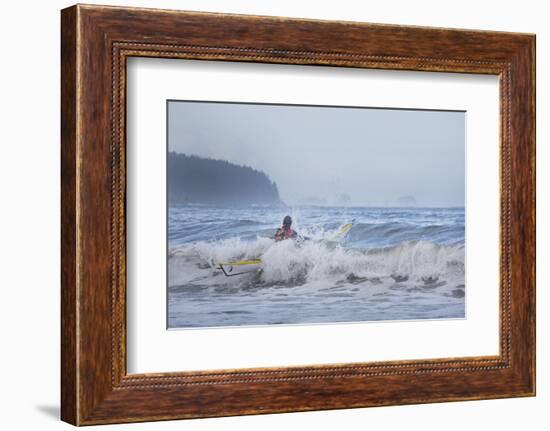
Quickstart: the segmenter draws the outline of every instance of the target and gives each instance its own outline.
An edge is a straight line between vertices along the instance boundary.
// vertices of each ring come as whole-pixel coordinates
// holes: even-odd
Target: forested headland
[[[169,204],[182,204],[186,203],[237,206],[258,204],[259,205],[282,205],[276,183],[269,178],[266,173],[247,166],[238,165],[225,161],[186,155],[169,151],[167,164],[168,186],[168,196]]]

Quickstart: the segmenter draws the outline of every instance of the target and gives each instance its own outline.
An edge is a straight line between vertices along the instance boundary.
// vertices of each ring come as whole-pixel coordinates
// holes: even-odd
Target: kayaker
[[[274,237],[275,241],[281,241],[287,239],[296,239],[298,236],[297,232],[291,228],[292,222],[291,216],[286,215],[283,220],[282,227],[277,229]]]

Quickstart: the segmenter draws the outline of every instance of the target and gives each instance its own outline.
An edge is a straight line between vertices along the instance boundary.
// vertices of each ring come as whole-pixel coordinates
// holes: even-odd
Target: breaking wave
[[[351,247],[328,241],[284,241],[276,243],[271,238],[259,237],[254,241],[246,241],[236,238],[207,242],[199,242],[173,249],[169,252],[170,266],[178,266],[177,262],[191,264],[197,268],[215,271],[220,262],[251,259],[262,259],[260,276],[263,283],[292,282],[306,282],[327,279],[357,277],[379,278],[393,277],[423,280],[464,276],[464,248],[462,244],[445,245],[423,240],[403,242],[393,246],[365,249]]]
[[[233,208],[190,206],[169,207],[168,222],[168,323],[170,328],[272,324],[344,322],[414,319],[461,318],[465,317],[465,225],[464,208],[385,208],[301,207],[290,210],[278,208]],[[272,238],[283,217],[291,214],[294,228],[302,239],[275,242]],[[226,262],[260,260],[236,265]],[[353,226],[346,232],[343,227],[351,221]]]

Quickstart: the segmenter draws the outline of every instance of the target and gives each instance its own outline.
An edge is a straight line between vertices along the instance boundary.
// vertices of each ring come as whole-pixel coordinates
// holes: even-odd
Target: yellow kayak
[[[223,272],[225,276],[234,276],[252,272],[256,272],[261,270],[262,260],[260,259],[247,259],[247,260],[223,262],[218,264],[218,268]],[[331,241],[336,241],[344,236],[352,227],[354,223],[349,223],[342,226],[332,237]]]

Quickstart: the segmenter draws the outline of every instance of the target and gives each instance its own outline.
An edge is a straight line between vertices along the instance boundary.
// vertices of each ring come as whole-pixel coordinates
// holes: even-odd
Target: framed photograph
[[[62,420],[82,425],[528,396],[535,395],[535,35],[81,5],[62,10],[62,287]]]
[[[168,329],[424,319],[465,319],[465,111],[449,111],[307,105],[262,104],[168,100],[167,196],[168,204]]]

